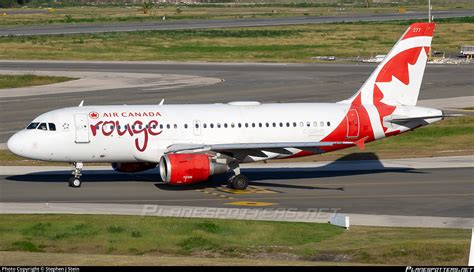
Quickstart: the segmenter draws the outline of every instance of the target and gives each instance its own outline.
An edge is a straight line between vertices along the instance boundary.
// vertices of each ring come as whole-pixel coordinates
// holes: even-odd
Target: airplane
[[[249,180],[239,171],[242,163],[308,156],[356,146],[363,150],[366,143],[403,133],[443,119],[444,115],[441,110],[416,106],[418,97],[435,27],[434,23],[419,22],[411,25],[366,81],[351,98],[335,103],[277,103],[263,104],[252,101],[238,101],[229,103],[169,105],[161,103],[154,105],[84,106],[82,102],[79,106],[54,110],[38,116],[24,129],[16,133],[8,140],[7,147],[14,154],[31,159],[71,163],[73,170],[68,185],[76,188],[81,186],[81,173],[84,163],[110,163],[115,171],[133,173],[158,168],[162,180],[169,185],[181,185],[202,182],[217,174],[230,173],[231,177],[227,181],[229,187],[238,190],[246,190]]]

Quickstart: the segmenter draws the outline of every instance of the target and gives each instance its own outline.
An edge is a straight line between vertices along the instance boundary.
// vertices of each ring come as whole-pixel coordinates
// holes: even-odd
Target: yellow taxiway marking
[[[237,190],[231,189],[223,186],[221,187],[216,188],[216,190],[227,193],[234,194],[269,194],[278,193],[277,191],[269,190],[270,189],[265,189],[254,186],[248,186],[247,189],[243,190]]]
[[[276,205],[277,203],[262,202],[244,201],[238,201],[236,202],[232,202],[224,203],[228,205],[245,206],[260,207]]]
[[[221,193],[219,193],[219,191],[211,188],[208,188],[204,189],[198,189],[194,190],[205,194],[206,194],[218,197],[223,198],[230,200],[233,200],[234,198]]]

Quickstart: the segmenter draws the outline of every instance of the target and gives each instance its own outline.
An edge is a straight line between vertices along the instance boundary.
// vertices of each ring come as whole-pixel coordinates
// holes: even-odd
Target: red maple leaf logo
[[[99,113],[95,112],[90,112],[89,115],[90,118],[93,119],[97,119],[99,117]]]

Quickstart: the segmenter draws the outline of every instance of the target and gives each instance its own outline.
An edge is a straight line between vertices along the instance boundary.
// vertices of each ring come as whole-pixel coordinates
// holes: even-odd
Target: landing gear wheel
[[[240,174],[235,176],[229,181],[230,187],[236,190],[245,190],[248,186],[248,179],[243,175]]]
[[[75,188],[77,188],[81,186],[81,182],[79,178],[71,177],[69,180],[69,186]]]
[[[78,188],[81,186],[81,182],[80,178],[82,174],[81,173],[81,172],[83,168],[83,163],[81,162],[75,162],[73,163],[72,164],[73,169],[72,174],[73,176],[69,179],[68,183],[70,187],[77,188]]]

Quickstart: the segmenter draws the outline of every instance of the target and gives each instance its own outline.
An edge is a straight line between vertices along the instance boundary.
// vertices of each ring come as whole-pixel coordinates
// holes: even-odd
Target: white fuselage
[[[52,111],[41,115],[31,122],[36,123],[55,123],[56,131],[26,129],[16,135],[24,145],[12,150],[18,154],[28,152],[28,157],[41,160],[54,161],[111,162],[158,161],[167,147],[173,144],[257,143],[262,142],[318,142],[334,129],[344,118],[348,109],[348,105],[340,104],[280,104],[236,103],[235,104],[181,105],[107,106],[89,106],[68,108]],[[91,112],[97,113],[98,117],[93,119],[90,115]],[[95,134],[91,127],[99,123]],[[86,120],[81,124],[80,116],[85,116]]]
[[[15,134],[9,141],[8,148],[16,154],[35,159],[49,161],[78,162],[158,162],[169,146],[180,144],[256,143],[301,142],[319,142],[335,131],[337,127],[348,122],[347,118],[350,105],[341,103],[261,104],[257,102],[234,102],[227,104],[154,105],[128,106],[88,106],[59,109],[41,115],[34,119],[31,123],[53,123],[57,130],[26,129]],[[356,140],[372,133],[370,124],[364,124],[362,119],[355,115],[356,124],[351,131],[345,129],[331,140],[344,141],[349,139]],[[275,152],[264,150],[257,156],[248,155],[242,162],[247,162],[293,156],[302,150],[294,148],[286,148],[284,152]],[[418,124],[411,126],[396,127],[401,133]],[[439,114],[438,110],[427,112],[428,108],[422,114]],[[426,108],[413,107],[417,110]],[[320,150],[312,153],[324,152]]]

